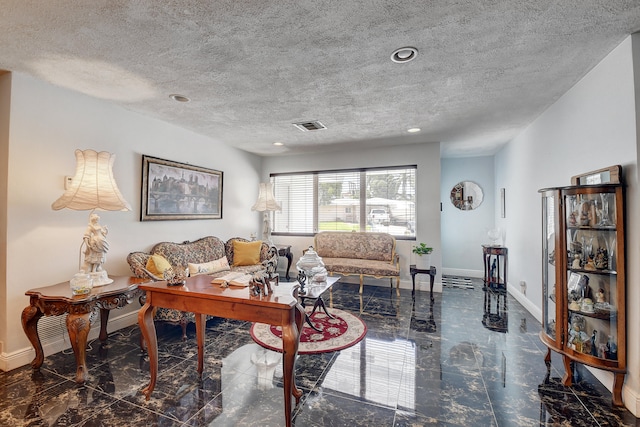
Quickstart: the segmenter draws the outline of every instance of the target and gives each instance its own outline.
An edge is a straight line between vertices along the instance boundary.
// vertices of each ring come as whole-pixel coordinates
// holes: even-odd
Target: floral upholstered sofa
[[[151,281],[163,280],[162,267],[169,267],[176,271],[187,271],[191,274],[210,274],[212,278],[224,275],[231,271],[242,271],[250,274],[267,269],[264,263],[277,256],[277,250],[270,251],[270,245],[264,242],[251,242],[246,239],[237,237],[229,239],[226,243],[214,236],[208,236],[191,242],[187,241],[182,243],[164,242],[155,244],[149,252],[132,252],[126,257],[131,270],[136,277],[145,278]],[[189,322],[195,322],[195,317],[193,313],[163,308],[156,308],[154,319],[158,321],[165,321],[182,326],[183,340],[186,339],[186,327]]]
[[[351,232],[338,232],[326,231],[315,234],[314,243],[314,249],[322,259],[328,272],[332,274],[347,275],[358,275],[360,279],[360,293],[363,293],[363,277],[385,278],[396,279],[396,287],[399,288],[400,277],[399,256],[396,252],[396,238],[387,233]]]

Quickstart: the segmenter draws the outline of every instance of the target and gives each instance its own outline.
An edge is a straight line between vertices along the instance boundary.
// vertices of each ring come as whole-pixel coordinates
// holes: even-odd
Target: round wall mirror
[[[453,205],[460,210],[472,210],[477,208],[483,202],[483,192],[480,186],[473,182],[469,181],[462,181],[455,185],[451,191],[450,199]]]

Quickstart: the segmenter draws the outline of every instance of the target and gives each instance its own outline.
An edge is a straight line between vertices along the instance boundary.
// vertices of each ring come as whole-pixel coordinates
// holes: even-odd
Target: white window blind
[[[351,170],[324,171],[289,174],[272,174],[271,179],[273,184],[275,197],[282,207],[282,212],[274,212],[273,234],[312,234],[326,230],[350,232],[354,231],[387,232],[397,237],[415,238],[416,213],[415,208],[415,199],[416,165],[392,168],[378,168]]]
[[[329,230],[334,231],[360,231],[360,172],[335,172],[331,173],[324,173],[318,174],[318,191],[319,195],[318,206],[318,227],[319,231]]]
[[[284,175],[272,180],[274,187],[274,195],[276,200],[281,204],[282,210],[281,212],[276,211],[274,217],[273,232],[277,232],[298,234],[315,233],[314,208],[316,198],[315,185],[315,177],[310,174],[297,174],[295,175]]]

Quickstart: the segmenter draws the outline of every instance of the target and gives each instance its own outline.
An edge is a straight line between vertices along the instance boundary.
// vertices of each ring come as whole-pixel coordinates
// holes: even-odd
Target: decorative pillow
[[[188,263],[188,267],[190,275],[191,276],[202,274],[211,274],[223,271],[231,270],[226,256],[222,257],[222,258],[205,263],[198,264],[194,263]]]
[[[260,254],[262,243],[261,241],[243,242],[234,239],[233,244],[234,253],[233,254],[233,266],[246,266],[255,265],[260,263]]]
[[[165,270],[172,268],[169,262],[161,255],[153,254],[155,255],[151,255],[146,265],[146,269],[154,275],[158,277],[162,278]]]

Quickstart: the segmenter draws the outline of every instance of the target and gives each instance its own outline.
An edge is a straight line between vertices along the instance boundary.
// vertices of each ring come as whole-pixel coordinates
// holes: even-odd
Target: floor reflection
[[[432,333],[437,331],[437,325],[434,316],[434,306],[435,302],[434,300],[430,301],[428,314],[427,316],[419,311],[416,310],[416,301],[415,296],[412,299],[412,307],[410,325],[410,329],[417,332],[423,332]]]
[[[366,286],[361,296],[358,283],[338,283],[333,287],[332,306],[361,316],[369,329],[363,341],[339,352],[298,356],[296,367],[297,385],[305,392],[293,415],[296,426],[408,426],[439,425],[464,426],[561,425],[636,425],[636,420],[627,410],[611,407],[611,395],[583,366],[575,366],[577,383],[568,389],[557,380],[565,370],[558,355],[553,354],[548,370],[544,363],[545,349],[538,337],[540,324],[510,295],[483,292],[481,280],[472,279],[472,289],[446,287],[431,303],[428,292],[418,292],[412,297],[410,288],[397,294],[387,286]],[[197,374],[197,350],[193,324],[188,329],[189,340],[182,342],[180,328],[165,327],[159,335],[159,378],[151,399],[146,402],[139,391],[149,380],[149,361],[139,347],[139,331],[136,325],[111,334],[107,346],[90,348],[87,352],[89,379],[84,387],[75,385],[75,360],[71,352],[49,355],[39,373],[27,366],[0,374],[0,426],[167,426],[171,427],[228,426],[281,426],[284,419],[281,354],[262,349],[250,339],[248,323],[215,318],[206,323],[205,371],[200,379]],[[508,318],[517,319],[517,327],[508,327]]]
[[[484,327],[490,330],[503,333],[508,332],[508,319],[507,294],[505,291],[493,290],[486,287],[483,289],[484,295],[484,311],[482,319],[482,323]]]

